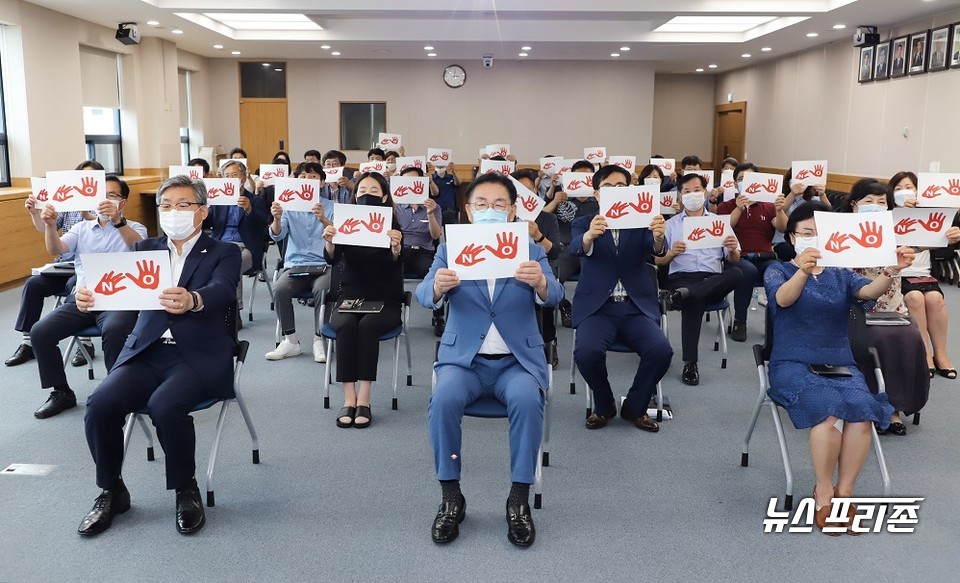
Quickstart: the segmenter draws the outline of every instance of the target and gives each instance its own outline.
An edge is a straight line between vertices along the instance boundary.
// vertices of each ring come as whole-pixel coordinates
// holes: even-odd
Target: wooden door
[[[728,157],[734,157],[740,162],[744,162],[745,152],[745,134],[747,101],[716,105],[715,122],[714,126],[715,130],[713,156],[715,168],[720,168],[723,160]]]
[[[259,165],[270,163],[274,154],[279,150],[287,148],[288,136],[287,100],[275,98],[243,98],[240,102],[240,113],[241,147],[247,152],[248,162],[251,167],[251,172],[256,172]]]

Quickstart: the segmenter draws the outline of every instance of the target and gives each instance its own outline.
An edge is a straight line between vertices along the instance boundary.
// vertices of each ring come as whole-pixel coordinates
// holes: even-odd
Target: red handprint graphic
[[[386,137],[379,143],[382,145],[395,145],[399,143],[399,139],[395,136],[391,137]]]
[[[97,180],[91,177],[81,179],[81,187],[72,187],[83,196],[92,197],[97,194],[98,186]]]
[[[419,180],[415,181],[411,189],[412,193],[416,195],[422,195],[425,189],[425,185],[424,181]]]
[[[673,170],[673,164],[669,162],[663,162],[661,166],[664,170],[668,172],[672,172]]]
[[[485,260],[485,258],[479,256],[483,249],[482,245],[468,244],[461,252],[455,260],[455,263],[467,267],[475,265]]]
[[[903,235],[908,234],[915,231],[917,229],[914,226],[918,221],[912,218],[907,217],[900,220],[894,227],[895,234],[899,235]]]
[[[724,234],[725,228],[723,221],[718,220],[713,222],[711,227],[708,231],[710,234],[716,237],[720,237]]]
[[[310,185],[306,184],[302,184],[300,192],[298,194],[301,199],[307,201],[313,200],[314,196],[314,187]]]
[[[587,174],[584,179],[586,186],[590,187],[594,186],[592,184],[592,175]]]
[[[639,213],[644,214],[651,212],[653,208],[653,198],[651,194],[647,193],[638,193],[638,201],[636,205],[632,203],[629,205]]]
[[[938,185],[929,185],[924,191],[924,192],[919,195],[924,198],[934,198],[938,196],[938,192],[942,187]]]
[[[284,191],[276,198],[280,202],[284,202],[284,203],[293,201],[295,195],[300,194],[296,191],[288,189],[284,189]],[[208,198],[212,198],[212,197],[208,194]]]
[[[505,157],[508,155],[508,151],[505,147],[501,147],[501,148],[489,153],[490,157],[502,156]]]
[[[143,260],[136,263],[139,272],[137,276],[130,273],[125,274],[132,282],[142,289],[154,290],[158,288],[159,282],[160,266],[153,261]]]
[[[822,165],[815,165],[813,170],[812,172],[813,176],[817,177],[818,178],[822,177],[824,173],[824,169]]]
[[[928,232],[939,232],[944,225],[946,215],[942,213],[931,213],[926,222],[920,219],[919,222]]]
[[[501,166],[500,173],[505,176],[509,175],[512,171],[512,167],[509,165],[505,164]]]
[[[360,220],[353,218],[347,218],[341,225],[338,229],[339,232],[345,234],[352,234],[359,231]]]
[[[829,238],[825,246],[825,250],[835,253],[840,253],[846,250],[850,249],[849,245],[845,245],[845,241],[848,239],[848,235],[837,232],[835,232]]]
[[[546,171],[551,169],[555,167],[555,164],[552,162],[547,162],[543,165],[542,170]]]
[[[722,186],[724,188],[735,188],[735,181],[731,180],[727,180],[729,181],[724,182]]]
[[[371,212],[369,215],[369,221],[360,221],[367,229],[369,231],[373,233],[381,233],[384,226],[384,218],[382,214],[378,212]]]
[[[521,204],[527,211],[531,212],[535,211],[538,205],[538,201],[532,197],[520,197]]]
[[[65,185],[61,185],[53,195],[53,200],[56,202],[62,202],[73,198],[73,194],[70,194],[74,187],[69,186]]]
[[[694,228],[688,237],[688,240],[693,241],[698,241],[704,239],[706,235],[707,231],[702,228]]]
[[[948,185],[945,189],[946,193],[950,195],[956,196],[960,196],[960,180],[956,179],[952,179],[948,183]]]
[[[772,194],[777,192],[778,188],[777,180],[773,179],[770,179],[767,184],[763,187],[766,191]]]
[[[674,203],[674,200],[672,196],[663,196],[661,199],[661,205],[667,207],[672,207]]]
[[[264,172],[261,178],[264,181],[272,179],[279,176],[276,173],[272,171],[266,171],[268,172]]]
[[[226,182],[223,186],[223,191],[224,196],[230,197],[234,196],[235,190],[235,186],[233,182]]]
[[[49,196],[48,189],[44,188],[40,190],[36,196],[36,200],[39,202],[44,202],[48,200]]]
[[[200,174],[198,170],[190,170],[189,173],[189,178],[194,179],[198,179],[200,178]]]
[[[628,214],[627,209],[630,205],[623,201],[619,201],[614,203],[611,207],[605,214],[608,218],[613,219],[618,219],[623,217]]]
[[[745,194],[756,194],[760,192],[763,188],[761,184],[757,183],[751,183],[744,191]]]
[[[795,178],[798,180],[802,180],[810,177],[811,173],[811,172],[805,169],[799,170],[796,174]]]
[[[443,152],[441,153],[432,155],[430,158],[431,163],[432,162],[436,162],[441,160],[446,161],[448,160],[449,156],[448,152]]]
[[[865,248],[879,248],[882,243],[882,227],[878,227],[876,222],[867,222],[860,224],[860,237],[851,234],[849,238]]]
[[[379,162],[378,162],[367,166],[367,171],[371,171],[382,172],[384,169],[384,164]]]
[[[600,159],[602,159],[604,154],[602,150],[596,150],[588,153],[586,157],[587,160]]]
[[[617,164],[625,169],[630,170],[632,170],[633,166],[633,161],[629,159],[627,159],[622,161]]]
[[[419,159],[413,161],[412,166],[422,170],[423,166],[423,162]]]
[[[399,187],[394,191],[393,196],[395,198],[401,198],[408,195],[411,191],[410,187],[404,185]]]
[[[567,190],[574,191],[589,187],[590,185],[583,180],[578,179],[574,179],[568,183]]]
[[[106,273],[105,273],[94,289],[95,292],[105,295],[111,295],[127,288],[124,286],[119,286],[120,282],[124,279],[125,274],[111,271]]]
[[[486,246],[485,248],[498,257],[502,259],[510,259],[515,258],[518,250],[518,237],[512,233],[506,232],[496,235],[497,247]]]

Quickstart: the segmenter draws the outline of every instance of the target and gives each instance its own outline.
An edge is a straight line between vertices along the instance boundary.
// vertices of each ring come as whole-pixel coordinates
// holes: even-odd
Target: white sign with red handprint
[[[627,170],[628,172],[633,173],[636,167],[636,156],[610,156],[608,160],[608,164],[619,166]]]
[[[687,250],[700,249],[706,249],[722,247],[724,239],[734,233],[730,225],[730,215],[710,215],[709,216],[691,217],[692,216],[683,217],[683,241],[686,245]],[[680,220],[678,217],[671,220]]]
[[[756,202],[768,202],[773,203],[782,192],[782,175],[752,172],[744,172],[742,176],[742,185],[741,194],[745,196],[749,199]]]
[[[455,271],[461,280],[480,280],[513,277],[520,264],[529,259],[529,234],[527,222],[514,222],[512,223],[498,223],[451,225],[446,226],[447,268]]]
[[[192,179],[203,179],[203,168],[195,166],[177,166],[171,165],[169,168],[169,177],[180,176],[186,176]]]
[[[259,169],[261,173],[260,178],[266,186],[276,185],[274,181],[278,178],[286,178],[289,174],[289,166],[282,164],[262,164]]]
[[[918,173],[917,207],[937,207],[960,208],[960,173]]]
[[[428,182],[429,178],[417,176],[400,176],[394,175],[390,177],[390,187],[392,198],[394,204],[424,204],[429,196],[429,186]]]
[[[820,160],[818,161],[792,161],[793,176],[792,177],[793,181],[801,183],[806,186],[821,185],[826,185],[827,181],[827,160]]]
[[[303,179],[282,177],[275,180],[274,199],[280,204],[284,211],[296,211],[311,212],[315,204],[319,202],[320,180],[314,179]]]
[[[392,206],[383,207],[377,206],[334,203],[334,226],[336,230],[333,242],[338,245],[350,245],[368,247],[390,248],[390,242],[388,232],[392,227],[393,210]]]
[[[405,169],[413,167],[419,168],[421,170],[426,173],[426,156],[408,156],[406,157],[396,157],[396,173],[398,174],[402,173]]]
[[[435,166],[445,167],[449,164],[453,162],[453,153],[452,149],[434,148],[428,148],[426,158],[429,163]]]
[[[324,168],[325,183],[334,185],[335,188],[337,182],[343,177],[343,172],[344,168],[342,167],[328,168]]]
[[[692,170],[687,172],[701,175],[705,179],[707,183],[705,188],[709,191],[713,188],[714,180],[714,170],[704,170],[694,171]]]
[[[486,155],[492,158],[493,157],[500,156],[506,158],[510,153],[510,144],[488,144],[484,149]]]
[[[606,160],[607,156],[606,147],[588,147],[583,150],[584,159],[594,164],[595,166],[602,163]]]
[[[897,264],[895,230],[892,212],[848,213],[839,213],[816,211],[815,216],[818,239],[818,248],[821,254],[819,265],[826,267],[868,268],[893,266]]]
[[[358,170],[360,174],[369,173],[378,173],[382,175],[386,172],[386,161],[372,161],[359,164],[359,170]]]
[[[540,169],[545,175],[550,176],[557,173],[564,160],[562,157],[544,157],[540,159]]]
[[[49,200],[49,192],[46,186],[46,179],[42,177],[31,177],[31,184],[32,194],[36,201],[35,208],[43,208]]]
[[[170,254],[168,250],[107,253],[85,253],[81,255],[86,280],[85,285],[94,295],[94,311],[104,311],[159,310],[163,309],[159,297],[162,291],[173,286]]]
[[[660,193],[660,213],[663,215],[672,215],[678,212],[674,205],[679,202],[679,195],[677,191],[673,190],[673,191],[664,192]],[[653,187],[659,192],[659,183]]]
[[[575,197],[581,197],[592,196],[594,191],[592,181],[593,173],[583,172],[566,172],[562,177],[563,190],[568,196]]]
[[[481,161],[479,172],[480,175],[484,174],[497,173],[506,176],[508,176],[514,172],[516,163],[513,161],[498,161],[486,159]]]
[[[721,174],[720,184],[719,187],[723,189],[723,202],[736,199],[737,195],[738,195],[736,183],[734,179],[734,170],[724,170]]]
[[[537,219],[545,205],[545,201],[535,193],[524,186],[521,182],[510,176],[509,178],[516,188],[518,194],[516,204],[516,215],[520,220],[527,221],[533,221]]]
[[[893,212],[894,232],[897,245],[924,247],[944,247],[948,244],[946,234],[952,225],[957,209],[901,208],[895,208]]]
[[[647,185],[643,186],[611,187],[601,187],[599,193],[599,213],[606,218],[607,228],[620,229],[648,228],[652,218],[660,213],[660,195],[659,186]]]
[[[205,178],[203,180],[207,189],[208,199],[207,206],[228,206],[237,205],[238,199],[243,192],[239,178]]]
[[[107,200],[106,194],[105,171],[54,171],[46,173],[46,182],[49,198],[46,202],[54,205],[58,212],[73,211],[95,211],[100,203]]]
[[[572,170],[572,166],[577,162],[577,160],[571,159],[564,159],[560,158],[562,159],[557,159],[556,166],[556,174],[559,174],[561,177]]]
[[[661,169],[664,175],[668,177],[676,170],[676,163],[675,159],[657,158],[651,158],[648,164],[657,166]]]
[[[388,150],[396,150],[402,146],[402,136],[399,134],[386,133],[380,132],[378,139],[378,146],[383,149]]]

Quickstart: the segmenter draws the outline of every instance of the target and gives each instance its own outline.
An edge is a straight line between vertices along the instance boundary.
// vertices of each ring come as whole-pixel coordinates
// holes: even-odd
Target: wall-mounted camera
[[[877,32],[877,27],[873,26],[858,26],[854,35],[854,46],[859,47],[877,45],[880,41],[880,36]]]
[[[482,63],[484,68],[493,68],[494,62],[492,54],[485,54],[482,58]]]
[[[115,36],[115,38],[123,44],[128,45],[136,45],[140,43],[141,38],[139,30],[136,23],[129,22],[127,23],[119,23]]]

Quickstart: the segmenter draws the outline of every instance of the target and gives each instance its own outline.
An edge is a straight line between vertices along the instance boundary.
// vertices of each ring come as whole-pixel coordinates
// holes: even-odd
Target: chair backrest
[[[848,335],[852,353],[855,361],[861,370],[874,368],[875,354],[875,349],[871,346],[867,337],[866,319],[862,306],[858,303],[854,303],[849,309],[849,326]],[[763,345],[758,344],[754,345],[754,353],[758,365],[769,360],[772,351],[774,338],[774,320],[771,307],[772,302],[776,301],[775,297],[770,297],[766,308],[765,329],[765,340]]]

